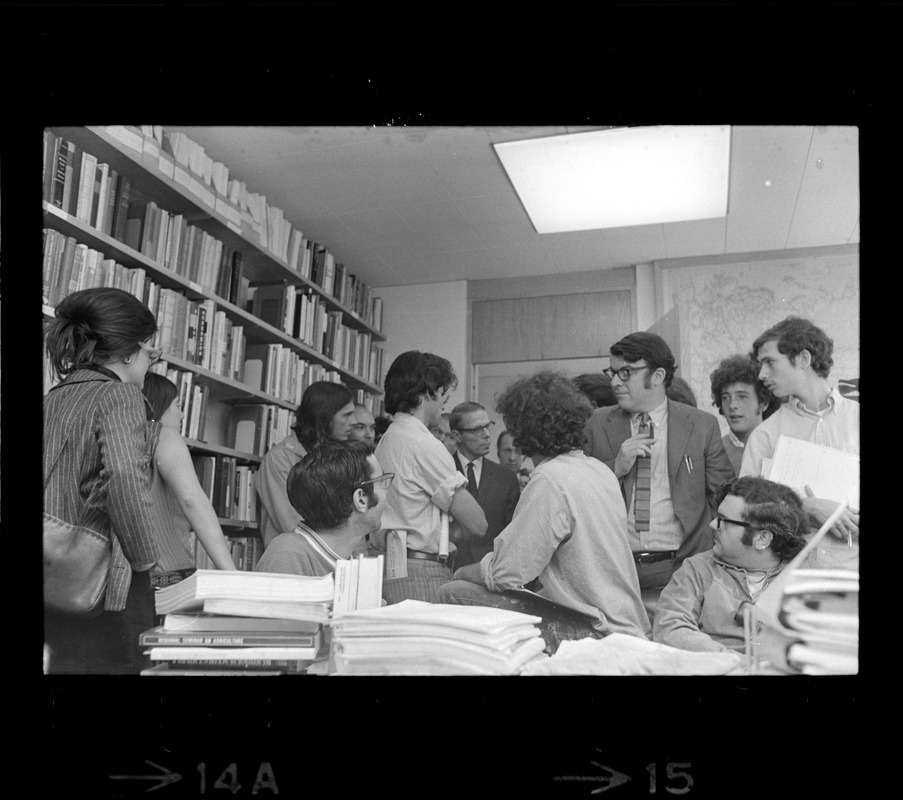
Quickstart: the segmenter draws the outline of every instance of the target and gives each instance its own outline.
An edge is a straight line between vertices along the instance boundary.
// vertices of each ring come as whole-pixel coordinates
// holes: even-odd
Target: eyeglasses
[[[357,488],[362,488],[366,485],[371,484],[377,485],[378,484],[385,484],[386,489],[390,485],[396,473],[385,473],[375,478],[372,478],[361,482]]]
[[[627,382],[633,374],[645,369],[652,369],[652,367],[648,365],[644,365],[639,367],[630,367],[626,366],[616,370],[611,368],[605,368],[601,371],[611,380],[616,374],[622,382]]]
[[[735,520],[724,517],[720,515],[716,515],[714,518],[714,526],[716,530],[720,530],[722,522],[726,522],[744,527],[752,527],[751,523]]]
[[[487,434],[491,433],[491,430],[495,423],[494,421],[490,421],[487,425],[480,426],[469,428],[457,428],[458,431],[465,433],[481,434],[485,431]]]
[[[153,364],[160,360],[162,353],[162,349],[153,347],[146,342],[139,342],[139,347],[147,352],[149,357],[150,363]]]
[[[375,432],[375,424],[369,425],[362,423],[356,423],[352,424],[351,428],[353,431],[360,432],[369,430],[371,432]]]

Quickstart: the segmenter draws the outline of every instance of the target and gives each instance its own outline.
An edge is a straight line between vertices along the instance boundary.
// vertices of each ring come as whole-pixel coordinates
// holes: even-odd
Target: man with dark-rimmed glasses
[[[742,607],[746,603],[755,604],[762,592],[804,546],[809,532],[808,520],[800,500],[792,489],[764,478],[749,476],[728,481],[717,492],[718,510],[711,524],[714,536],[713,549],[687,558],[661,593],[653,627],[653,640],[686,650],[711,652],[730,650],[743,652],[745,646]]]
[[[269,544],[255,567],[257,571],[319,576],[334,572],[337,560],[350,558],[366,549],[365,536],[379,530],[388,490],[394,476],[390,473],[384,473],[370,447],[363,441],[325,440],[316,446],[291,468],[286,483],[288,499],[302,517],[293,531],[278,535]]]
[[[610,366],[607,370],[618,405],[596,409],[585,425],[586,452],[605,463],[619,480],[628,515],[628,534],[646,609],[652,621],[659,594],[685,558],[712,547],[712,539],[708,524],[715,508],[714,495],[719,485],[736,476],[723,447],[718,421],[712,414],[684,404],[669,401],[666,393],[677,368],[671,349],[659,335],[635,331],[610,347]]]

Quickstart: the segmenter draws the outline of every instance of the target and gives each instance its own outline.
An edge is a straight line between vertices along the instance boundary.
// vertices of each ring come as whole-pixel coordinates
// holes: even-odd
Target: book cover
[[[119,241],[126,242],[126,226],[128,221],[131,202],[131,183],[129,179],[126,175],[120,173],[117,189],[117,198],[113,222],[113,237]]]
[[[285,317],[286,295],[289,288],[284,280],[276,283],[256,284],[251,313],[260,319],[278,329],[282,330]]]
[[[218,633],[222,632],[233,633],[288,633],[312,635],[321,630],[323,624],[304,620],[274,618],[218,615],[197,613],[195,614],[168,614],[163,617],[163,628],[174,633]]]
[[[287,630],[249,630],[201,632],[177,631],[158,626],[139,634],[139,642],[142,646],[193,647],[226,647],[230,648],[241,647],[285,647],[320,648],[323,633],[319,630],[312,632],[302,632]]]

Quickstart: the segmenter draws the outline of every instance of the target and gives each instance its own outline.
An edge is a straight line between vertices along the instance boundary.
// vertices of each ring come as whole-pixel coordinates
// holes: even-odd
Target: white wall
[[[448,400],[446,411],[468,398],[470,345],[466,280],[450,282],[388,287],[381,287],[374,292],[383,299],[383,331],[387,335],[384,375],[396,356],[409,350],[435,353],[449,360],[458,379],[458,386]]]

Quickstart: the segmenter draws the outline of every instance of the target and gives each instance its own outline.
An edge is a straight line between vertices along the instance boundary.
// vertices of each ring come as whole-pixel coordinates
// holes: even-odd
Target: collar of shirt
[[[649,417],[656,429],[662,429],[667,416],[667,399],[660,404],[660,405],[648,412]],[[631,429],[635,435],[639,427],[639,422],[640,412],[630,416]]]
[[[836,413],[837,403],[843,398],[838,389],[835,385],[832,389],[827,398],[827,408],[817,411],[810,409],[796,396],[791,396],[787,403],[788,407],[796,413],[806,416],[825,416],[831,413]]]
[[[734,433],[733,431],[728,428],[728,433],[729,441],[737,447],[741,449],[745,449],[745,443],[740,440]]]
[[[329,561],[333,561],[341,560],[342,557],[335,552],[316,532],[300,520],[296,526],[294,532],[307,538],[314,545],[315,549],[321,550],[321,554],[325,556]]]
[[[400,423],[403,427],[410,427],[426,433],[432,437],[432,434],[427,427],[421,420],[414,416],[405,412],[397,412],[393,417],[392,424]]]

